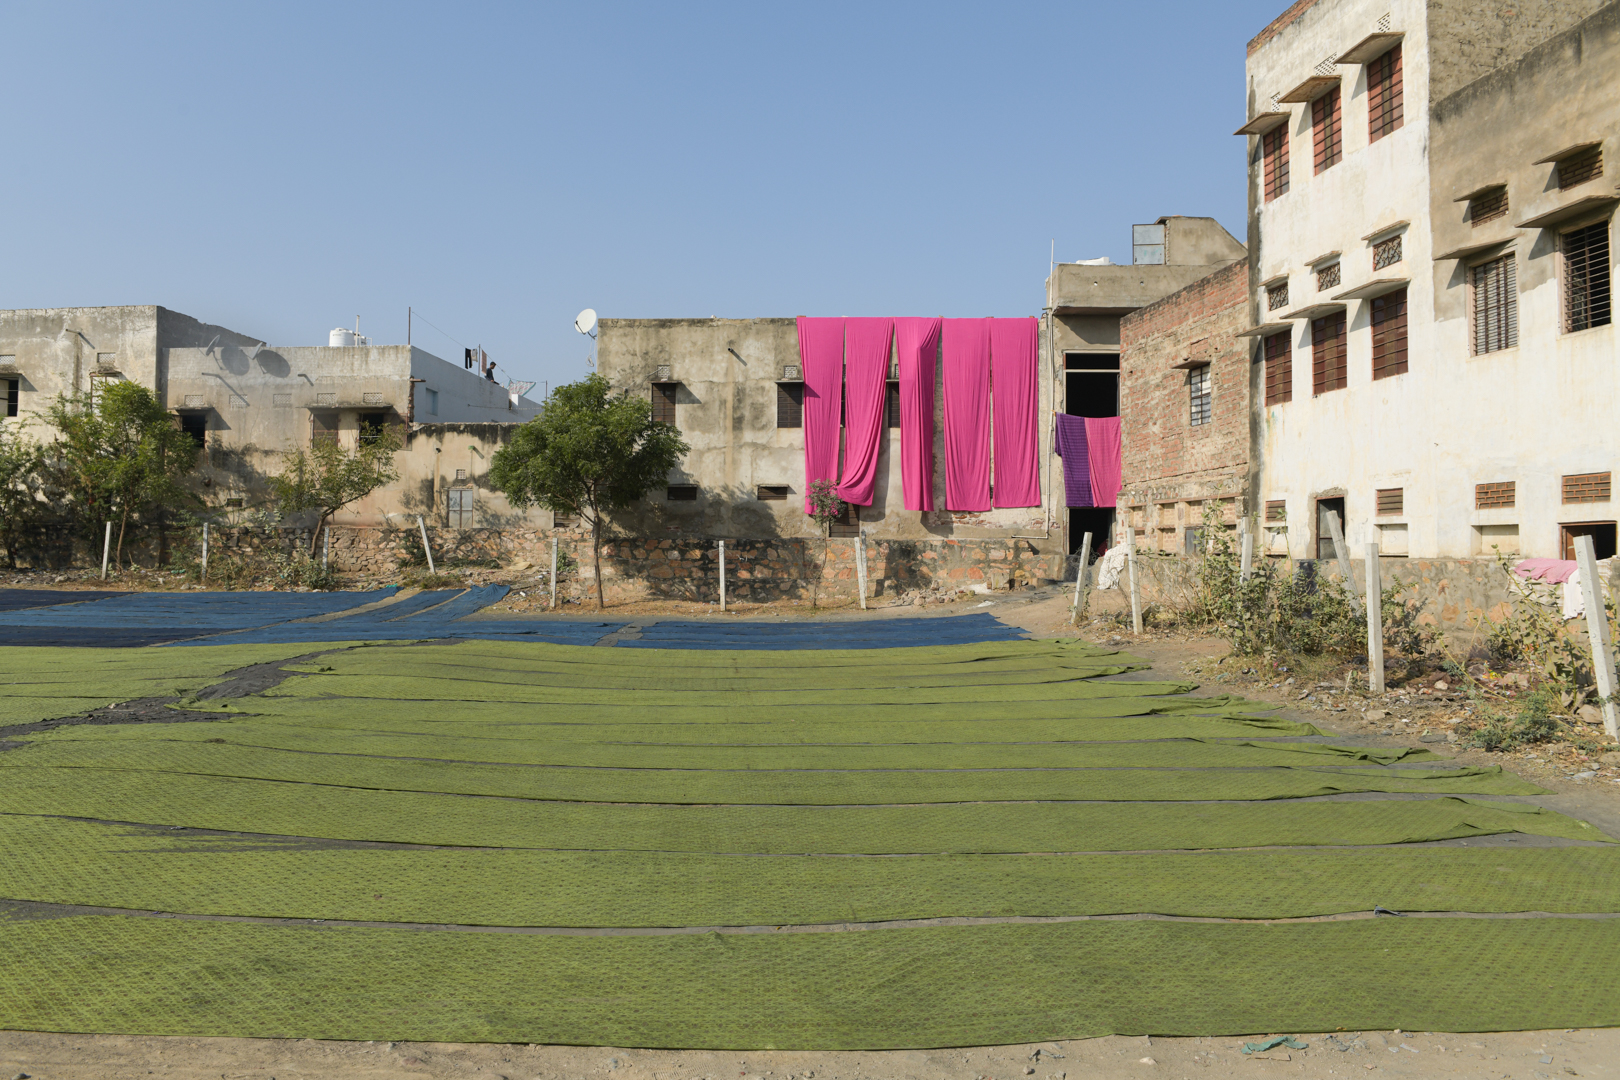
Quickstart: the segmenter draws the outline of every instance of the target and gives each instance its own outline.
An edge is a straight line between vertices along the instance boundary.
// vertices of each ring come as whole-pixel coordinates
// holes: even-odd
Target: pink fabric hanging
[[[942,320],[937,318],[902,318],[895,320],[898,357],[901,422],[901,469],[905,509],[910,510],[933,511],[933,494],[934,396],[936,363],[939,346]]]
[[[1117,417],[1085,418],[1090,464],[1090,477],[1094,504],[1100,508],[1115,508],[1122,480],[1121,447],[1121,419]]]
[[[883,424],[886,386],[893,336],[893,320],[888,318],[850,318],[845,321],[846,338],[845,383],[845,457],[838,492],[845,502],[862,506],[872,506],[879,456],[885,432]]]
[[[946,484],[946,509],[961,512],[979,512],[991,509],[990,472],[990,319],[944,319],[942,333]]]
[[[992,378],[994,481],[994,506],[1006,508],[1037,506],[1041,504],[1037,421],[1038,405],[1038,323],[1036,317],[990,320]]]
[[[812,484],[819,479],[838,483],[840,434],[840,398],[843,380],[844,320],[840,318],[801,318],[797,320],[800,356],[804,381],[803,406],[803,424],[805,448],[805,513],[812,513],[809,495]]]

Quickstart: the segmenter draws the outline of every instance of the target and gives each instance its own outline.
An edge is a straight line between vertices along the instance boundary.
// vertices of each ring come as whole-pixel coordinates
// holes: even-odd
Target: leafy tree
[[[116,518],[119,522],[117,557],[120,566],[128,523],[147,512],[182,504],[193,498],[178,482],[196,466],[197,448],[151,390],[137,383],[119,380],[96,393],[61,394],[47,409],[46,420],[59,433],[56,446],[61,484],[81,519],[91,525]]]
[[[309,553],[313,558],[322,529],[336,512],[396,479],[399,475],[393,455],[403,447],[398,437],[387,429],[367,428],[353,448],[343,448],[335,441],[320,439],[307,450],[298,449],[284,453],[284,466],[280,474],[269,479],[274,499],[280,511],[286,514],[315,510],[318,514],[316,524],[310,535]]]
[[[667,475],[690,448],[674,427],[652,419],[650,401],[622,393],[614,395],[608,380],[595,373],[578,382],[559,386],[551,392],[540,415],[518,428],[511,441],[492,456],[489,476],[493,486],[518,507],[536,505],[582,517],[591,526],[599,608],[605,607],[600,566],[601,537],[605,514],[624,509],[667,481]]]
[[[47,504],[40,498],[44,483],[44,452],[39,443],[21,431],[16,424],[0,424],[0,542],[3,546],[9,568],[15,569],[18,542],[26,526],[32,523]]]

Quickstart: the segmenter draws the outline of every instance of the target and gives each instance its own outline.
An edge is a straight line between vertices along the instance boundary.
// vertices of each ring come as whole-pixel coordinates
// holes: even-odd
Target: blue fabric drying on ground
[[[369,592],[298,593],[258,592],[159,593],[120,594],[94,601],[10,611],[0,615],[0,644],[128,647],[178,641],[337,612],[388,598],[396,589],[392,586]]]
[[[1023,632],[1000,622],[986,612],[969,615],[949,617],[782,623],[741,622],[737,623],[661,622],[642,628],[640,640],[620,640],[619,647],[686,649],[759,649],[763,650],[891,648],[1023,639]]]
[[[34,589],[0,589],[0,612],[11,611],[73,603],[91,602],[111,597],[125,595],[121,592],[112,591],[39,590]]]

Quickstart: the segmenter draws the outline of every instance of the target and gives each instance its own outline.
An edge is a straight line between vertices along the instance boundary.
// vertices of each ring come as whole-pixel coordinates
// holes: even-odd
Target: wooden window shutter
[[[1317,395],[1345,387],[1347,383],[1346,318],[1344,311],[1338,311],[1312,321],[1313,393]]]
[[[1268,500],[1265,505],[1265,520],[1269,523],[1282,523],[1286,521],[1286,500]]]
[[[678,383],[660,382],[652,384],[652,419],[656,422],[676,426],[676,403]]]
[[[1408,370],[1407,327],[1407,290],[1402,288],[1372,300],[1373,379],[1380,379],[1404,373]]]
[[[1265,404],[1270,405],[1285,403],[1292,400],[1293,379],[1292,372],[1292,330],[1266,336],[1264,340],[1265,383]]]
[[[892,429],[901,427],[900,382],[891,380],[885,383],[885,426]]]
[[[1289,124],[1285,122],[1262,136],[1264,197],[1268,203],[1289,190]]]
[[[1511,254],[1469,269],[1470,291],[1473,308],[1471,327],[1472,351],[1476,356],[1515,347],[1517,343],[1517,298],[1515,257]]]
[[[1312,101],[1312,112],[1314,171],[1319,174],[1340,161],[1342,157],[1341,98],[1340,87],[1335,87]]]
[[[1404,497],[1404,488],[1394,488],[1392,489],[1377,489],[1376,494],[1376,510],[1377,516],[1399,516],[1403,515]]]
[[[1402,47],[1397,45],[1367,65],[1369,141],[1374,142],[1399,129],[1403,124]]]
[[[803,382],[783,382],[777,384],[777,428],[801,428],[803,424]]]
[[[1593,146],[1570,155],[1558,161],[1556,165],[1557,181],[1561,191],[1600,177],[1603,171],[1601,146]]]

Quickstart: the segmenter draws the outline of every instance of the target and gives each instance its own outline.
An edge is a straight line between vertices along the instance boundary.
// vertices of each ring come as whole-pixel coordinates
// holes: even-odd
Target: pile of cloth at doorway
[[[1560,604],[1563,619],[1567,621],[1581,617],[1586,613],[1579,566],[1575,560],[1533,558],[1522,560],[1514,566],[1514,573],[1525,580],[1529,597],[1549,606],[1553,605],[1552,588],[1557,585],[1561,590]],[[1605,598],[1609,595],[1608,581],[1611,560],[1599,560],[1597,564],[1600,591]]]

